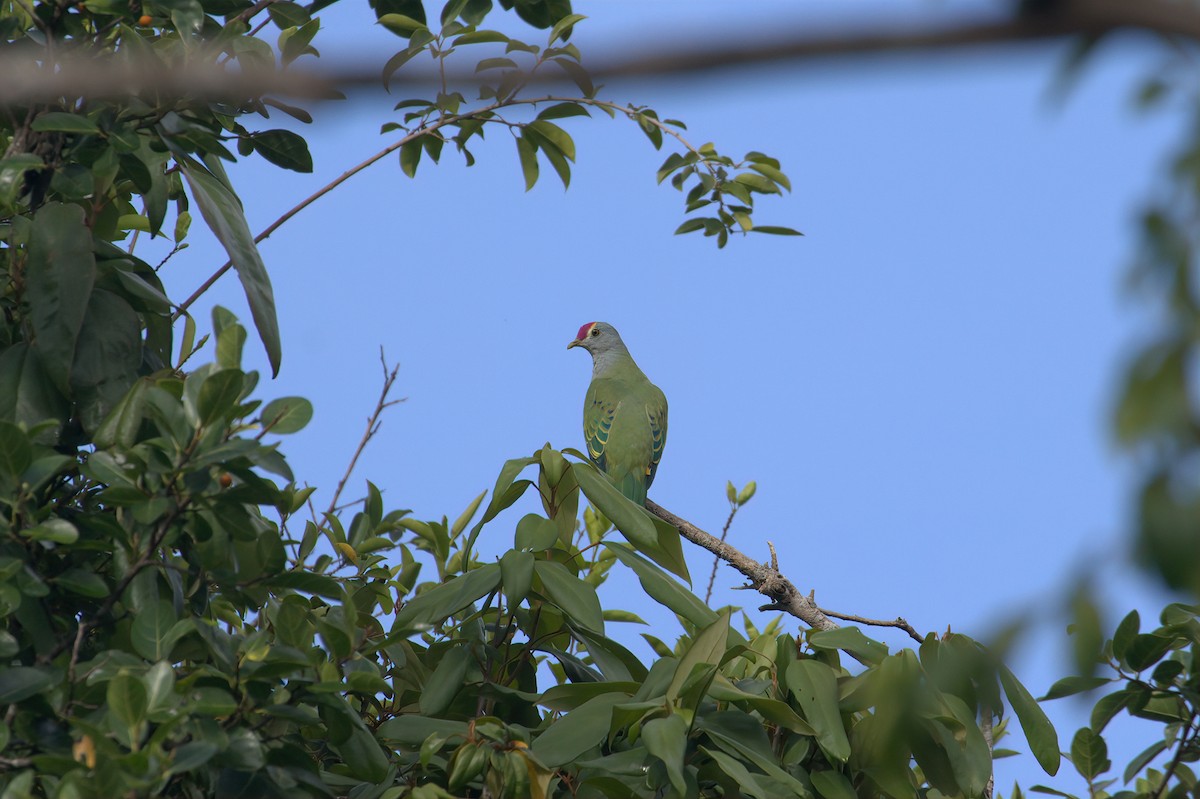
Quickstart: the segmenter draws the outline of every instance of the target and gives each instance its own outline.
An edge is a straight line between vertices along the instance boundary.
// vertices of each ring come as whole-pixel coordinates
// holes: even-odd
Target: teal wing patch
[[[603,471],[607,471],[607,465],[605,453],[609,439],[616,410],[617,403],[591,396],[585,409],[584,418],[584,431],[589,458]]]
[[[652,441],[651,461],[647,469],[646,487],[649,488],[654,479],[665,448],[667,429],[667,414],[665,406],[660,409],[648,410]]]

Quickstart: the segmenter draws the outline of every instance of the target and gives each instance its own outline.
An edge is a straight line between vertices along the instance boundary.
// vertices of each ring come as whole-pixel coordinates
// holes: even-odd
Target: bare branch
[[[868,626],[900,628],[918,643],[922,643],[924,639],[904,618],[898,617],[893,620],[883,620],[871,619],[851,614],[844,614],[825,609],[821,609],[827,616]]]
[[[710,602],[720,558],[714,554],[714,559],[705,595],[705,604],[709,604]],[[723,544],[725,542],[733,520],[739,508],[738,504],[733,504],[721,533],[720,540]]]
[[[335,513],[340,497],[359,458],[370,441],[379,430],[381,416],[384,410],[405,400],[394,400],[387,400],[398,376],[399,364],[389,369],[381,347],[380,358],[383,370],[384,380],[377,403],[367,422],[364,432],[354,453],[351,458],[343,475],[339,481],[325,513],[326,519]]]
[[[963,50],[982,46],[1045,41],[1080,35],[1099,36],[1121,30],[1139,30],[1200,40],[1200,13],[1194,6],[1167,0],[1059,0],[1046,12],[1014,15],[1003,19],[968,19],[946,24],[849,31],[817,37],[807,36],[718,45],[707,42],[702,46],[592,65],[588,71],[597,80],[699,76],[714,70],[733,67],[894,52]],[[104,97],[153,92],[163,97],[184,97],[203,100],[278,94],[319,99],[330,97],[332,89],[381,88],[377,65],[341,67],[320,74],[243,68],[236,71],[193,63],[183,70],[90,60],[62,62],[57,70],[41,70],[26,57],[0,58],[0,73],[8,78],[0,84],[0,107],[73,96]],[[405,69],[391,78],[392,86],[406,84],[434,88],[443,80],[439,72]],[[565,78],[540,74],[527,76],[527,85],[564,84]],[[480,79],[469,70],[446,73],[447,82],[477,83]],[[270,3],[261,2],[247,10],[253,14]]]
[[[814,629],[821,630],[837,629],[838,625],[819,609],[812,598],[803,594],[779,572],[772,552],[773,565],[760,563],[748,557],[733,547],[647,499],[645,506],[652,514],[678,529],[681,535],[690,541],[708,550],[740,572],[748,579],[752,588],[770,599],[770,603],[760,607],[759,610],[778,610],[791,614]]]

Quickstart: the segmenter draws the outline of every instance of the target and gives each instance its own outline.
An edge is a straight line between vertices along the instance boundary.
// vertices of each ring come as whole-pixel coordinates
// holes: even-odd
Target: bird
[[[591,354],[593,361],[593,374],[584,402],[583,425],[589,458],[627,498],[644,507],[648,490],[654,480],[666,444],[668,405],[664,393],[648,379],[633,359],[616,329],[606,322],[590,322],[582,326],[567,348],[581,347]]]

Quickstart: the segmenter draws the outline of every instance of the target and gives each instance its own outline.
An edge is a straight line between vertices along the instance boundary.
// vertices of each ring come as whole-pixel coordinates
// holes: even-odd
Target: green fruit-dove
[[[583,424],[589,457],[626,497],[640,506],[645,504],[647,492],[653,481],[664,450],[667,431],[667,401],[662,391],[650,381],[634,361],[616,329],[604,322],[592,322],[582,326],[568,348],[581,347],[587,350],[593,357],[593,377],[585,398]]]

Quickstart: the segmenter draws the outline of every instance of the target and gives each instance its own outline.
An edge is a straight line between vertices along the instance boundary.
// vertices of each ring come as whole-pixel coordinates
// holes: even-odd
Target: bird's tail
[[[644,476],[631,471],[626,473],[616,482],[618,488],[623,495],[639,506],[644,506],[647,496],[647,486]]]

